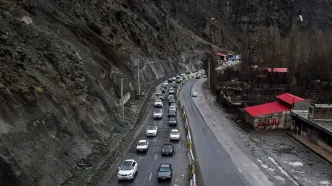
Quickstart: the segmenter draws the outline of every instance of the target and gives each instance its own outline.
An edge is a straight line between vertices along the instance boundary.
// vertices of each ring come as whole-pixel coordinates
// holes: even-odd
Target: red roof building
[[[283,73],[287,73],[288,72],[288,68],[266,68],[264,69],[268,71],[268,72]]]
[[[276,101],[275,102],[271,102],[259,105],[257,105],[249,107],[243,109],[252,116],[254,117],[256,116],[260,116],[274,113],[286,111],[290,110],[292,109]]]
[[[287,93],[282,94],[275,97],[278,97],[276,98],[290,105],[292,105],[304,100],[304,99],[294,95]]]
[[[220,53],[216,53],[217,56],[226,57],[228,55]]]
[[[244,113],[243,118],[246,122],[252,125],[256,130],[268,127],[273,129],[280,128],[289,128],[291,124],[290,120],[291,120],[290,112],[292,109],[297,110],[302,110],[308,108],[308,102],[301,98],[288,93],[285,93],[280,95],[276,96],[277,100],[276,101],[258,105],[247,107],[243,109]]]

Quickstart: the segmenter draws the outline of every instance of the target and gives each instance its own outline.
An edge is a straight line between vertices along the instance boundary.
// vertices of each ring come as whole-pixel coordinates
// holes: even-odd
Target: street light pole
[[[140,83],[139,70],[139,61],[137,61],[137,70],[138,84],[138,95],[140,95]]]
[[[211,69],[210,65],[211,67],[210,62],[210,57],[208,60],[208,76],[209,80],[208,78],[209,84],[209,88],[211,88]]]
[[[123,78],[121,78],[121,100],[122,112],[123,120],[124,118],[124,109],[123,96]]]

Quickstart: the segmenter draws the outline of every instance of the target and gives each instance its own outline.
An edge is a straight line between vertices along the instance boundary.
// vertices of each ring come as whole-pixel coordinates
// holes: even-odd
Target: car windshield
[[[132,168],[132,162],[128,161],[126,161],[121,165],[120,170],[131,170]]]
[[[159,168],[159,172],[169,172],[170,170],[169,166],[165,165],[163,165]]]
[[[155,113],[161,113],[163,111],[161,109],[157,109],[156,108]]]
[[[156,130],[157,127],[155,126],[150,126],[146,129],[149,130]]]
[[[175,135],[179,133],[176,131],[171,131],[171,134]]]
[[[138,146],[142,146],[146,145],[146,142],[138,142]]]
[[[171,150],[172,149],[172,145],[168,144],[166,145],[164,145],[163,148],[165,150]]]
[[[175,117],[171,117],[168,119],[172,121],[176,120]]]

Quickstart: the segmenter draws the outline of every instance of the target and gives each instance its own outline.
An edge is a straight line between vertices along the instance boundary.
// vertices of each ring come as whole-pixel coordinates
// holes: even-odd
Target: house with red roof
[[[264,129],[291,128],[292,118],[290,112],[292,109],[301,110],[309,109],[308,108],[310,104],[304,99],[294,95],[287,93],[285,93],[280,95],[276,96],[276,101],[248,107],[242,109],[243,113],[245,113],[241,115],[243,116],[246,123],[256,130]]]
[[[261,79],[265,79],[269,81],[269,82],[280,83],[286,83],[288,79],[289,72],[288,68],[263,68],[262,74],[259,74],[257,77]]]
[[[226,54],[220,53],[216,53],[216,54],[219,58],[221,60],[225,60],[227,56]]]

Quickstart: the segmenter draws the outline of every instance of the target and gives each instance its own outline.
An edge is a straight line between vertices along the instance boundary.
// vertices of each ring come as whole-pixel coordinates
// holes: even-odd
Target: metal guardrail
[[[178,100],[178,104],[180,105],[181,113],[182,111],[182,116],[184,120],[186,133],[188,150],[188,154],[190,165],[190,171],[191,177],[190,182],[190,186],[197,186],[196,179],[196,174],[195,163],[194,165],[195,160],[192,148],[193,144],[193,142],[190,128],[190,124],[188,119],[183,105],[179,99]],[[181,83],[180,89],[177,90],[177,98],[183,84],[184,84],[192,77],[188,77],[188,79],[186,78],[182,84]]]

